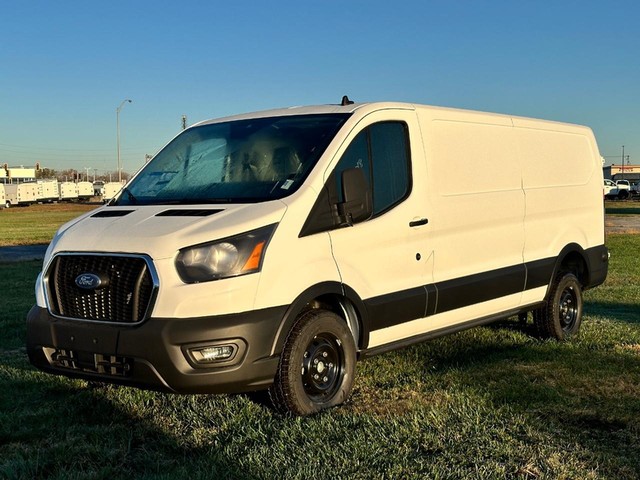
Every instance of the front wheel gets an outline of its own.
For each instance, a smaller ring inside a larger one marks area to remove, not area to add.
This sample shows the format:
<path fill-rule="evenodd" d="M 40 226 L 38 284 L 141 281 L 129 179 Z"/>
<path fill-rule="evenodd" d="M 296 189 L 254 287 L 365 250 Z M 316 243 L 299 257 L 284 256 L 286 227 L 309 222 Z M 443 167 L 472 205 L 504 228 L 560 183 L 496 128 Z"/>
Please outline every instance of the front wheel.
<path fill-rule="evenodd" d="M 285 343 L 274 382 L 269 392 L 271 400 L 275 408 L 282 413 L 288 413 L 296 415 L 308 415 L 340 404 L 348 398 L 352 388 L 355 370 L 356 354 L 355 342 L 345 321 L 332 312 L 321 310 L 313 310 L 302 314 L 293 327 Z"/>
<path fill-rule="evenodd" d="M 576 276 L 570 273 L 563 273 L 558 275 L 550 291 L 547 306 L 534 311 L 534 319 L 539 335 L 543 338 L 553 338 L 559 340 L 565 340 L 578 333 L 581 324 L 583 308 L 582 287 Z"/>

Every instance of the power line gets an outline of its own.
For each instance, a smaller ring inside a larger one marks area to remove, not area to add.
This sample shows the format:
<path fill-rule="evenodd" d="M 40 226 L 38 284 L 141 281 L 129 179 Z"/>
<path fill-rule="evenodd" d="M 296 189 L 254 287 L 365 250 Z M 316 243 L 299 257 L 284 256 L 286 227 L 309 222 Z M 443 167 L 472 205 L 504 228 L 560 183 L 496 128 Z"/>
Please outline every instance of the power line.
<path fill-rule="evenodd" d="M 0 147 L 6 147 L 26 149 L 33 150 L 41 150 L 64 151 L 109 151 L 112 149 L 90 149 L 68 148 L 41 147 L 39 146 L 28 146 L 8 144 L 0 143 Z"/>

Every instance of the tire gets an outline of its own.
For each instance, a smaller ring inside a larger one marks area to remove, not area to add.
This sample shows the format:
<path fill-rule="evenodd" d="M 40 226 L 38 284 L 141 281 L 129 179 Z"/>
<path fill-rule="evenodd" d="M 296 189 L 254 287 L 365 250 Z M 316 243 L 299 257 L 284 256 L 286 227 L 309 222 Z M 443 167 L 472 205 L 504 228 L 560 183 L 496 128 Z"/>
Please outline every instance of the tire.
<path fill-rule="evenodd" d="M 534 321 L 540 338 L 552 338 L 561 341 L 565 340 L 577 334 L 581 325 L 583 309 L 582 287 L 576 276 L 571 273 L 564 272 L 558 275 L 551 288 L 546 306 L 534 311 Z"/>
<path fill-rule="evenodd" d="M 285 343 L 274 382 L 269 391 L 269 396 L 274 407 L 279 413 L 306 416 L 340 404 L 349 397 L 354 379 L 356 356 L 355 342 L 345 321 L 332 312 L 321 310 L 312 310 L 301 315 L 290 331 Z"/>
<path fill-rule="evenodd" d="M 618 194 L 618 198 L 622 200 L 624 200 L 628 198 L 629 196 L 630 195 L 628 190 L 620 190 Z"/>

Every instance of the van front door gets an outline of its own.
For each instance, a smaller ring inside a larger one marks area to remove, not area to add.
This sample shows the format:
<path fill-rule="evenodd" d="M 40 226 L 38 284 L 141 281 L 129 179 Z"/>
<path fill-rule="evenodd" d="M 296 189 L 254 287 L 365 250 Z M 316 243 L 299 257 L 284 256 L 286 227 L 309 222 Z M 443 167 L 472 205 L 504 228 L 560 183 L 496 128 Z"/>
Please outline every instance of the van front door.
<path fill-rule="evenodd" d="M 337 164 L 326 180 L 327 188 L 337 195 L 337 205 L 346 200 L 342 198 L 342 172 L 355 168 L 363 169 L 372 197 L 372 213 L 369 218 L 352 225 L 330 231 L 333 255 L 343 283 L 355 291 L 362 299 L 367 307 L 368 321 L 363 330 L 369 334 L 367 343 L 370 348 L 405 338 L 404 327 L 426 317 L 429 304 L 435 309 L 435 289 L 426 285 L 432 285 L 432 266 L 433 258 L 428 239 L 428 205 L 420 182 L 414 179 L 424 178 L 421 138 L 418 132 L 411 129 L 410 125 L 416 125 L 414 112 L 399 111 L 389 120 L 389 111 L 376 115 L 383 120 L 376 121 L 375 114 L 367 118 L 371 123 L 354 134 Z"/>

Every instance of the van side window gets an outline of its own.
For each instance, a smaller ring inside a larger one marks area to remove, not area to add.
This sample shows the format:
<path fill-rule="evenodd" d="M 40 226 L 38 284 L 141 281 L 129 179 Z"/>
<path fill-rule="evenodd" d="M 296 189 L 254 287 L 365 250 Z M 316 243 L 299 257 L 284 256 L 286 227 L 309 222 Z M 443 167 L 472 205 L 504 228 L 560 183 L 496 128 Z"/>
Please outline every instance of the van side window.
<path fill-rule="evenodd" d="M 342 202 L 341 172 L 350 168 L 363 168 L 372 187 L 373 205 L 373 211 L 374 217 L 388 210 L 406 198 L 410 190 L 410 179 L 408 130 L 406 124 L 399 122 L 383 122 L 372 125 L 361 132 L 352 142 L 340 160 L 333 174 L 337 188 L 338 202 Z"/>
<path fill-rule="evenodd" d="M 362 168 L 365 172 L 365 176 L 368 180 L 368 185 L 371 189 L 371 173 L 369 147 L 368 130 L 364 130 L 353 140 L 341 158 L 331 178 L 329 181 L 335 181 L 337 189 L 338 197 L 337 202 L 343 202 L 342 191 L 342 172 L 347 169 L 354 168 Z"/>
<path fill-rule="evenodd" d="M 403 122 L 389 121 L 374 124 L 366 128 L 357 135 L 350 144 L 326 182 L 299 235 L 304 236 L 341 227 L 337 211 L 337 205 L 345 201 L 342 194 L 342 171 L 353 168 L 361 168 L 365 170 L 365 176 L 372 191 L 373 203 L 373 218 L 389 210 L 407 198 L 411 189 L 410 149 L 407 125 Z"/>

